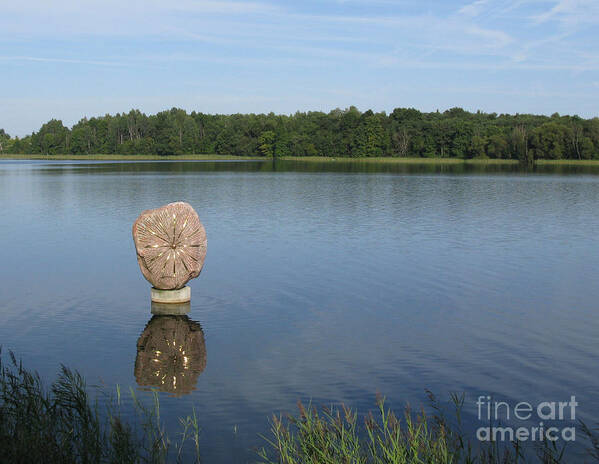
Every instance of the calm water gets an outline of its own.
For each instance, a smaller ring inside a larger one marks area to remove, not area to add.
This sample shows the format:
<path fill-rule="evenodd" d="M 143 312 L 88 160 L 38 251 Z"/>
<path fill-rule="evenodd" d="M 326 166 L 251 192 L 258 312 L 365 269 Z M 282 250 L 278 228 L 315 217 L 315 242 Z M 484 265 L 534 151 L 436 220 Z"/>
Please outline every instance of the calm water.
<path fill-rule="evenodd" d="M 257 435 L 266 432 L 270 413 L 294 410 L 297 399 L 326 403 L 343 401 L 364 412 L 373 407 L 376 391 L 386 394 L 390 406 L 426 404 L 425 387 L 445 398 L 450 391 L 466 392 L 465 412 L 472 427 L 477 426 L 475 398 L 482 393 L 511 402 L 565 401 L 576 394 L 580 419 L 599 422 L 599 284 L 599 172 L 585 169 L 523 173 L 512 167 L 390 166 L 355 164 L 328 165 L 257 162 L 1 162 L 0 167 L 1 248 L 0 289 L 0 343 L 50 380 L 62 362 L 83 372 L 89 384 L 122 385 L 141 390 L 149 382 L 142 342 L 176 326 L 181 340 L 193 339 L 196 377 L 180 382 L 179 396 L 161 392 L 162 412 L 169 424 L 196 407 L 202 427 L 201 453 L 206 463 L 252 461 L 251 447 L 264 444 Z M 151 319 L 148 283 L 141 277 L 131 236 L 131 225 L 140 212 L 180 199 L 194 205 L 208 233 L 208 253 L 202 275 L 190 283 L 193 294 L 189 319 Z"/>

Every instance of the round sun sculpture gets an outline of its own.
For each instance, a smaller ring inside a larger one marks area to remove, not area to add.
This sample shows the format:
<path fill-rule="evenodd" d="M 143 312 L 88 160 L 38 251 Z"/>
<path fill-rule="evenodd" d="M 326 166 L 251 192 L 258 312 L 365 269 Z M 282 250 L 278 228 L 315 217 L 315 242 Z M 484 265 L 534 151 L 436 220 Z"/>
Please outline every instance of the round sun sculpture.
<path fill-rule="evenodd" d="M 207 246 L 206 232 L 196 212 L 187 202 L 174 202 L 159 208 L 143 211 L 133 225 L 132 233 L 137 253 L 138 264 L 144 277 L 157 289 L 164 290 L 174 290 L 183 288 L 189 280 L 198 276 L 202 269 L 205 258 Z"/>
<path fill-rule="evenodd" d="M 156 388 L 160 391 L 167 392 L 177 396 L 185 395 L 195 389 L 198 377 L 206 367 L 206 349 L 204 335 L 200 324 L 190 319 L 186 316 L 153 316 L 146 326 L 137 343 L 137 353 L 134 372 L 138 385 L 143 388 Z"/>

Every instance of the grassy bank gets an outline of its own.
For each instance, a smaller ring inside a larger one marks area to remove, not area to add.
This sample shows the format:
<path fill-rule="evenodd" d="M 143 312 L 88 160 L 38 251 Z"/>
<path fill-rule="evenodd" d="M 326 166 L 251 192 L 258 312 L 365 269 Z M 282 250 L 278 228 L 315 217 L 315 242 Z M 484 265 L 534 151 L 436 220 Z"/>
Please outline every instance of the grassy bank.
<path fill-rule="evenodd" d="M 326 157 L 317 157 L 285 157 L 279 158 L 288 161 L 305 161 L 339 163 L 345 162 L 366 163 L 409 164 L 451 165 L 517 165 L 520 161 L 513 159 L 490 159 L 492 158 L 478 159 L 444 158 L 437 157 L 431 158 L 411 158 L 389 157 L 366 157 L 362 158 Z M 536 160 L 536 165 L 557 166 L 599 166 L 599 160 Z"/>
<path fill-rule="evenodd" d="M 23 463 L 37 462 L 52 463 L 137 463 L 200 462 L 200 429 L 196 413 L 180 420 L 180 430 L 170 435 L 162 426 L 158 397 L 155 391 L 151 407 L 146 407 L 130 392 L 136 412 L 133 422 L 125 422 L 121 416 L 121 396 L 118 387 L 115 397 L 106 397 L 101 412 L 97 402 L 92 402 L 85 381 L 78 373 L 63 367 L 57 380 L 46 389 L 38 375 L 25 369 L 11 353 L 11 362 L 7 365 L 0 360 L 0 462 Z M 429 397 L 434 414 L 428 417 L 423 411 L 415 413 L 408 408 L 399 416 L 385 407 L 383 397 L 377 400 L 378 411 L 360 419 L 357 412 L 344 406 L 319 409 L 298 403 L 298 415 L 273 415 L 269 435 L 255 439 L 265 445 L 256 452 L 256 461 L 268 464 L 370 464 L 458 464 L 513 464 L 527 462 L 554 464 L 564 462 L 563 447 L 547 441 L 535 444 L 533 450 L 515 442 L 492 442 L 477 446 L 462 432 L 461 413 L 464 397 L 452 396 L 455 411 L 448 415 L 430 392 Z M 581 423 L 581 430 L 589 440 L 588 457 L 599 462 L 599 439 Z M 188 451 L 182 451 L 187 443 Z"/>
<path fill-rule="evenodd" d="M 567 166 L 599 166 L 599 160 L 537 160 L 535 164 L 542 165 Z"/>
<path fill-rule="evenodd" d="M 331 157 L 283 157 L 279 159 L 289 161 L 328 162 L 334 163 L 345 162 L 368 163 L 408 164 L 445 164 L 449 165 L 470 164 L 503 164 L 507 165 L 512 164 L 517 164 L 517 160 L 487 159 L 471 159 L 449 158 L 411 158 L 389 157 L 377 157 L 349 158 L 339 157 L 335 158 Z"/>

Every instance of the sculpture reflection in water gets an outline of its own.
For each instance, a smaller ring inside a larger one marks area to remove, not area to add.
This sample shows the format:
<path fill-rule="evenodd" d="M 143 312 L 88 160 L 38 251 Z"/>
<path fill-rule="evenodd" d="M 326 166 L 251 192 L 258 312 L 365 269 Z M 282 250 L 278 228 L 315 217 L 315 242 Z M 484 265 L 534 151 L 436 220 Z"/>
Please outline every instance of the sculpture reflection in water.
<path fill-rule="evenodd" d="M 190 319 L 185 315 L 154 315 L 147 324 L 137 343 L 137 354 L 134 371 L 137 383 L 141 387 L 152 388 L 178 396 L 186 395 L 195 389 L 198 377 L 204 370 L 206 366 L 206 351 L 204 334 L 200 324 Z"/>

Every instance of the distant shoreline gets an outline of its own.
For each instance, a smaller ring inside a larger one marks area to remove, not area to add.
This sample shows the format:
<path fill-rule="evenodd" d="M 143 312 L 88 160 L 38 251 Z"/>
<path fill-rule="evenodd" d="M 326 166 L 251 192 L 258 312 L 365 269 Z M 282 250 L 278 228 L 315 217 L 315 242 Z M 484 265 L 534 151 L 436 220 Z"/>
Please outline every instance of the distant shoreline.
<path fill-rule="evenodd" d="M 263 160 L 270 158 L 258 157 L 252 157 L 229 155 L 211 155 L 207 154 L 189 155 L 130 155 L 108 154 L 76 155 L 69 154 L 63 155 L 20 154 L 4 154 L 0 156 L 0 160 L 8 159 L 19 160 L 103 160 L 126 161 L 146 161 L 167 160 L 171 161 L 178 160 Z"/>
<path fill-rule="evenodd" d="M 208 154 L 186 155 L 128 155 L 108 154 L 86 155 L 47 155 L 33 154 L 28 155 L 20 154 L 1 154 L 0 160 L 22 160 L 97 161 L 155 161 L 162 160 L 166 161 L 191 160 L 216 161 L 223 160 L 235 160 L 268 161 L 273 159 L 269 157 L 255 157 L 245 156 Z M 393 157 L 334 157 L 312 156 L 288 156 L 275 158 L 276 160 L 293 161 L 326 162 L 348 162 L 402 164 L 497 164 L 505 165 L 517 164 L 519 160 L 509 159 L 477 159 L 445 158 L 437 157 L 433 158 Z M 599 166 L 599 160 L 575 160 L 567 159 L 555 160 L 539 159 L 536 164 L 543 165 Z"/>

